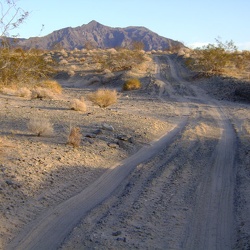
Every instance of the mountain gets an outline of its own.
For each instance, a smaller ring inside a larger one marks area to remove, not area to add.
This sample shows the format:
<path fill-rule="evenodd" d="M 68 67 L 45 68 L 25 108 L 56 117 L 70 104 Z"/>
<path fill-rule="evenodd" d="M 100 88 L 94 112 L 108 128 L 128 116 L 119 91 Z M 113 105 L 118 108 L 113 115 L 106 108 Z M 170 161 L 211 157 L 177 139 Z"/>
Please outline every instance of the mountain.
<path fill-rule="evenodd" d="M 143 42 L 144 46 L 144 50 L 148 51 L 151 50 L 163 50 L 178 46 L 179 47 L 185 47 L 181 42 L 175 41 L 171 39 L 160 36 L 157 34 L 144 27 L 139 27 L 133 26 L 125 28 L 114 28 L 103 25 L 95 21 L 92 21 L 89 23 L 75 28 L 69 27 L 55 31 L 43 37 L 35 37 L 27 39 L 23 39 L 19 41 L 18 45 L 27 48 L 34 47 L 42 49 L 52 49 L 56 47 L 62 47 L 71 50 L 75 48 L 81 49 L 91 45 L 92 47 L 97 48 L 103 48 L 126 47 L 130 46 L 133 41 Z"/>

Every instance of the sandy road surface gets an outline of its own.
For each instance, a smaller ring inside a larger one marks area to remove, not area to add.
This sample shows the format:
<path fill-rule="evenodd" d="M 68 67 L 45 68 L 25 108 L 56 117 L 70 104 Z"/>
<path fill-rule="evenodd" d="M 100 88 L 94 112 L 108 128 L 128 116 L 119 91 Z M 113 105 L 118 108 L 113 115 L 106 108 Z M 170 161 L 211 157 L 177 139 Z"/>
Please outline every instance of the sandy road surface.
<path fill-rule="evenodd" d="M 170 98 L 179 102 L 183 103 L 183 109 L 189 112 L 188 121 L 184 129 L 174 139 L 170 144 L 165 144 L 158 153 L 147 162 L 138 166 L 135 170 L 126 180 L 123 185 L 111 198 L 91 212 L 74 231 L 62 248 L 67 249 L 94 249 L 100 247 L 108 249 L 232 249 L 234 238 L 233 196 L 235 185 L 235 151 L 237 143 L 233 127 L 220 104 L 206 95 L 199 89 L 190 85 L 182 79 L 178 65 L 169 57 L 167 61 L 168 66 L 167 72 L 159 68 L 165 65 L 157 61 L 158 65 L 156 69 L 156 88 L 161 99 Z"/>
<path fill-rule="evenodd" d="M 57 249 L 63 241 L 62 249 L 207 249 L 231 249 L 233 242 L 233 197 L 235 182 L 235 149 L 237 145 L 236 135 L 226 113 L 218 102 L 205 95 L 200 89 L 191 86 L 183 80 L 180 74 L 181 70 L 176 62 L 170 56 L 165 62 L 157 60 L 156 75 L 153 89 L 162 101 L 173 101 L 183 106 L 183 112 L 179 117 L 174 129 L 159 141 L 139 152 L 119 165 L 109 170 L 98 180 L 78 195 L 50 210 L 31 225 L 9 245 L 9 249 L 42 249 Z M 82 217 L 81 223 L 69 234 Z M 164 69 L 165 64 L 170 66 Z M 111 194 L 110 198 L 104 201 Z"/>
<path fill-rule="evenodd" d="M 29 226 L 27 230 L 20 234 L 9 246 L 10 249 L 47 249 L 57 249 L 79 220 L 81 218 L 85 216 L 87 212 L 93 208 L 108 197 L 138 164 L 142 163 L 153 157 L 154 155 L 158 153 L 163 146 L 171 142 L 176 135 L 182 130 L 186 123 L 186 119 L 183 119 L 174 129 L 157 141 L 151 144 L 151 146 L 143 148 L 134 155 L 123 162 L 119 165 L 114 167 L 109 170 L 90 186 L 82 191 L 81 193 L 62 203 L 58 206 L 52 209 Z"/>
<path fill-rule="evenodd" d="M 236 136 L 232 125 L 220 106 L 220 103 L 210 99 L 209 97 L 202 95 L 202 92 L 192 87 L 199 99 L 205 101 L 205 103 L 211 106 L 210 109 L 213 116 L 214 117 L 221 135 L 213 153 L 211 157 L 207 162 L 210 167 L 205 174 L 202 181 L 199 185 L 197 189 L 194 213 L 191 219 L 186 238 L 183 245 L 185 249 L 231 249 L 233 246 L 233 201 L 234 190 L 236 182 L 236 170 L 234 166 L 234 162 L 236 149 Z M 171 60 L 168 60 L 171 69 L 172 75 L 177 81 L 182 82 L 181 78 L 176 71 L 176 67 Z"/>

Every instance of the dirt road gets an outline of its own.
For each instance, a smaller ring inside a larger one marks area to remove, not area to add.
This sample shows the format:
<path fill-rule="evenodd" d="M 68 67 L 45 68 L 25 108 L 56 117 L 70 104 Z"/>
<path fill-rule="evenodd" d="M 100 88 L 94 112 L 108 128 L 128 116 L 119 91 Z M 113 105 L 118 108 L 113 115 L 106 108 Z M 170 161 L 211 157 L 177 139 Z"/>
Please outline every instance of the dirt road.
<path fill-rule="evenodd" d="M 183 80 L 181 73 L 185 71 L 169 56 L 164 59 L 156 58 L 156 75 L 150 87 L 161 99 L 162 103 L 171 101 L 182 106 L 182 113 L 175 118 L 174 128 L 161 139 L 142 149 L 137 153 L 120 164 L 110 169 L 95 182 L 82 192 L 49 211 L 29 226 L 9 244 L 9 249 L 56 249 L 60 247 L 64 249 L 208 249 L 232 249 L 234 242 L 234 194 L 236 182 L 236 172 L 235 155 L 237 144 L 236 134 L 226 112 L 220 102 L 214 100 L 208 96 L 200 89 Z"/>

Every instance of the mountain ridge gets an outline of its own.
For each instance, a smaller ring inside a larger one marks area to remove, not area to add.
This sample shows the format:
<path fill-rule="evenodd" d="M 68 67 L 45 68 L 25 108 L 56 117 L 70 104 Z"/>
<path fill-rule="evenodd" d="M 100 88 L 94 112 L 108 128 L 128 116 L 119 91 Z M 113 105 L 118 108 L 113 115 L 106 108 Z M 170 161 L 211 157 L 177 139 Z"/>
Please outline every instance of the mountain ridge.
<path fill-rule="evenodd" d="M 93 20 L 87 24 L 75 27 L 67 27 L 54 31 L 47 35 L 42 37 L 32 37 L 28 39 L 23 39 L 19 41 L 18 46 L 29 48 L 35 47 L 41 49 L 53 49 L 58 47 L 70 50 L 77 48 L 78 49 L 86 48 L 88 46 L 95 48 L 100 48 L 104 49 L 107 48 L 124 47 L 129 48 L 134 41 L 142 42 L 144 45 L 144 50 L 148 51 L 151 50 L 166 50 L 176 46 L 181 47 L 185 47 L 181 42 L 161 36 L 154 32 L 142 26 L 131 26 L 123 28 L 117 27 L 112 27 L 106 26 L 94 20 Z"/>

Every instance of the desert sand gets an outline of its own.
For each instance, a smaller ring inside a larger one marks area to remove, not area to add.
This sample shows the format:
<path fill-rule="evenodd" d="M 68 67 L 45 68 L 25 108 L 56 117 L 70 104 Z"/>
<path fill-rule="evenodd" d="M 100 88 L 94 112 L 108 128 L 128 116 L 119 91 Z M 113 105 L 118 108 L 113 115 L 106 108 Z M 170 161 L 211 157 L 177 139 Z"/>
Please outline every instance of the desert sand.
<path fill-rule="evenodd" d="M 250 209 L 250 153 L 250 119 L 249 104 L 232 95 L 232 81 L 223 79 L 192 79 L 180 59 L 173 55 L 155 55 L 140 75 L 143 85 L 142 89 L 134 91 L 121 91 L 121 85 L 111 82 L 104 87 L 116 88 L 119 92 L 119 99 L 117 103 L 107 108 L 100 108 L 87 101 L 87 112 L 78 112 L 70 109 L 70 99 L 85 96 L 91 91 L 104 86 L 99 81 L 89 84 L 80 75 L 65 79 L 58 79 L 64 89 L 63 94 L 52 100 L 42 99 L 26 99 L 10 95 L 0 95 L 1 137 L 5 146 L 1 157 L 0 208 L 0 248 L 5 249 L 195 249 L 250 249 L 250 221 L 248 216 Z M 49 118 L 53 124 L 54 132 L 51 136 L 36 136 L 27 129 L 27 121 L 34 116 Z M 69 130 L 73 126 L 79 127 L 83 136 L 80 147 L 75 148 L 66 144 Z M 224 81 L 224 91 L 219 81 Z"/>

